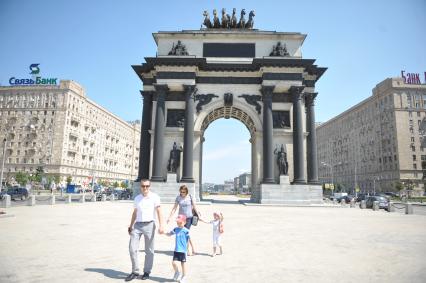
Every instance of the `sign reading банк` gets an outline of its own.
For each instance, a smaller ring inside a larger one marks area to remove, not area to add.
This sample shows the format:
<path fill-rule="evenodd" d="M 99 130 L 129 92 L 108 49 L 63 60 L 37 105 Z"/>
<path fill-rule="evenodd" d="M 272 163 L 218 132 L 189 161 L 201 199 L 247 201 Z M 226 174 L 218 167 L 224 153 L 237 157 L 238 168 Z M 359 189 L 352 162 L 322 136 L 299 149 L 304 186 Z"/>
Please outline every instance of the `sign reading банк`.
<path fill-rule="evenodd" d="M 405 71 L 401 71 L 401 75 L 404 80 L 404 83 L 409 84 L 422 84 L 420 78 L 420 74 L 418 73 L 405 73 Z M 426 72 L 424 72 L 424 82 L 426 85 Z"/>

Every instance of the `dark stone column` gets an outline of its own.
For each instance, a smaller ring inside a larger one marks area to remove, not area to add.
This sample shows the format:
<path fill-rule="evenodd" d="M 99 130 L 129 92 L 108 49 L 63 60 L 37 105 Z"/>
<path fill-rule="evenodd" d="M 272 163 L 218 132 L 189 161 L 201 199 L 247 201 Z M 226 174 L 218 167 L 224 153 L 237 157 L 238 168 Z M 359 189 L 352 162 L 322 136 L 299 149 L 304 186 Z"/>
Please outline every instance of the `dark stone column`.
<path fill-rule="evenodd" d="M 149 131 L 151 127 L 152 117 L 152 97 L 153 93 L 150 91 L 140 91 L 143 98 L 143 108 L 142 119 L 141 132 L 139 152 L 139 163 L 138 176 L 136 180 L 138 182 L 144 179 L 149 179 L 150 152 L 151 135 L 150 135 Z"/>
<path fill-rule="evenodd" d="M 152 174 L 151 181 L 158 182 L 163 182 L 164 180 L 162 164 L 163 158 L 163 152 L 165 121 L 165 99 L 168 89 L 168 85 L 161 85 L 155 84 L 157 104 L 156 107 L 156 113 L 154 135 L 154 141 L 153 164 L 153 170 Z"/>
<path fill-rule="evenodd" d="M 316 139 L 315 116 L 314 102 L 318 93 L 305 93 L 305 104 L 307 116 L 306 127 L 307 125 L 307 130 L 309 134 L 307 138 L 307 163 L 308 169 L 307 173 L 308 179 L 308 183 L 317 184 L 319 183 L 318 176 L 317 154 Z"/>
<path fill-rule="evenodd" d="M 185 113 L 184 136 L 183 163 L 183 170 L 182 175 L 181 182 L 195 182 L 193 175 L 193 161 L 194 127 L 194 97 L 195 85 L 184 85 L 185 103 Z"/>
<path fill-rule="evenodd" d="M 271 184 L 275 183 L 274 175 L 273 156 L 274 158 L 273 149 L 273 127 L 272 104 L 272 94 L 275 86 L 262 86 L 261 90 L 263 102 L 263 183 L 267 183 Z"/>
<path fill-rule="evenodd" d="M 304 162 L 303 139 L 303 132 L 302 109 L 302 92 L 304 88 L 303 86 L 293 86 L 289 89 L 293 99 L 293 152 L 294 174 L 294 178 L 293 183 L 298 184 L 305 184 L 306 182 L 304 171 Z"/>

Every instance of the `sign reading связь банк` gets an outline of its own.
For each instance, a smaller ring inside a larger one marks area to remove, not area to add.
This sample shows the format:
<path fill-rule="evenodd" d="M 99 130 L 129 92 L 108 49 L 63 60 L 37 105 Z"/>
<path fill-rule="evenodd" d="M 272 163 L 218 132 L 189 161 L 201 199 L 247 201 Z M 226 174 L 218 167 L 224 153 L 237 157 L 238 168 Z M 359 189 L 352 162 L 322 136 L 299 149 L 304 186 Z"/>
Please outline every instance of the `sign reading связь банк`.
<path fill-rule="evenodd" d="M 31 78 L 22 79 L 18 79 L 12 76 L 9 80 L 9 84 L 12 85 L 56 85 L 57 83 L 57 78 L 44 78 L 40 76 L 37 76 L 40 72 L 39 64 L 31 64 L 29 67 L 30 71 L 31 70 L 30 74 L 34 76 Z"/>
<path fill-rule="evenodd" d="M 409 84 L 422 84 L 421 82 L 419 73 L 404 73 L 406 72 L 402 70 L 401 73 L 402 78 L 404 79 L 404 83 Z M 424 72 L 424 82 L 426 85 L 426 72 Z"/>

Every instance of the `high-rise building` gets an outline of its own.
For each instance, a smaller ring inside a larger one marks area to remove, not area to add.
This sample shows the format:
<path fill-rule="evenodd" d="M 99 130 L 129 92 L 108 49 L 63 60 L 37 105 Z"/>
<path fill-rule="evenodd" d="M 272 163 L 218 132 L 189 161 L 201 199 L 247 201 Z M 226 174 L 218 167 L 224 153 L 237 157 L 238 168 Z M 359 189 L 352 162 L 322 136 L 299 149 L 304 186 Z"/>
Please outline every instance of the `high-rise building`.
<path fill-rule="evenodd" d="M 83 88 L 74 81 L 64 80 L 57 85 L 0 86 L 0 129 L 1 149 L 6 144 L 6 153 L 4 165 L 4 181 L 13 179 L 17 172 L 35 173 L 37 168 L 43 168 L 45 176 L 59 176 L 62 184 L 70 176 L 75 184 L 88 185 L 94 176 L 96 183 L 100 180 L 117 181 L 133 180 L 137 177 L 139 160 L 140 121 L 126 122 L 91 100 L 87 97 Z"/>
<path fill-rule="evenodd" d="M 421 194 L 424 187 L 423 183 L 426 167 L 426 143 L 422 143 L 426 127 L 426 84 L 408 84 L 401 78 L 388 78 L 377 85 L 373 90 L 373 95 L 328 121 L 317 126 L 317 142 L 319 175 L 321 183 L 333 183 L 351 191 L 358 186 L 361 191 L 377 192 L 396 191 L 402 187 L 408 188 L 408 184 L 414 185 L 414 194 Z"/>

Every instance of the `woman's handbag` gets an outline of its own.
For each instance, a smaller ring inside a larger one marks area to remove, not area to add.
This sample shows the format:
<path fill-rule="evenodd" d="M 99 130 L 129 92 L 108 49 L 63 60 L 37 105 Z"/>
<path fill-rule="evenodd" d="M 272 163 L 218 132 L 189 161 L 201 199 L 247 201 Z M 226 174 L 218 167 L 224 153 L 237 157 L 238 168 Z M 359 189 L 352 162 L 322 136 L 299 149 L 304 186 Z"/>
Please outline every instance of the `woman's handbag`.
<path fill-rule="evenodd" d="M 197 226 L 199 218 L 199 216 L 197 212 L 194 208 L 192 196 L 190 195 L 191 200 L 192 212 L 193 213 L 192 222 L 191 224 L 194 226 Z"/>

